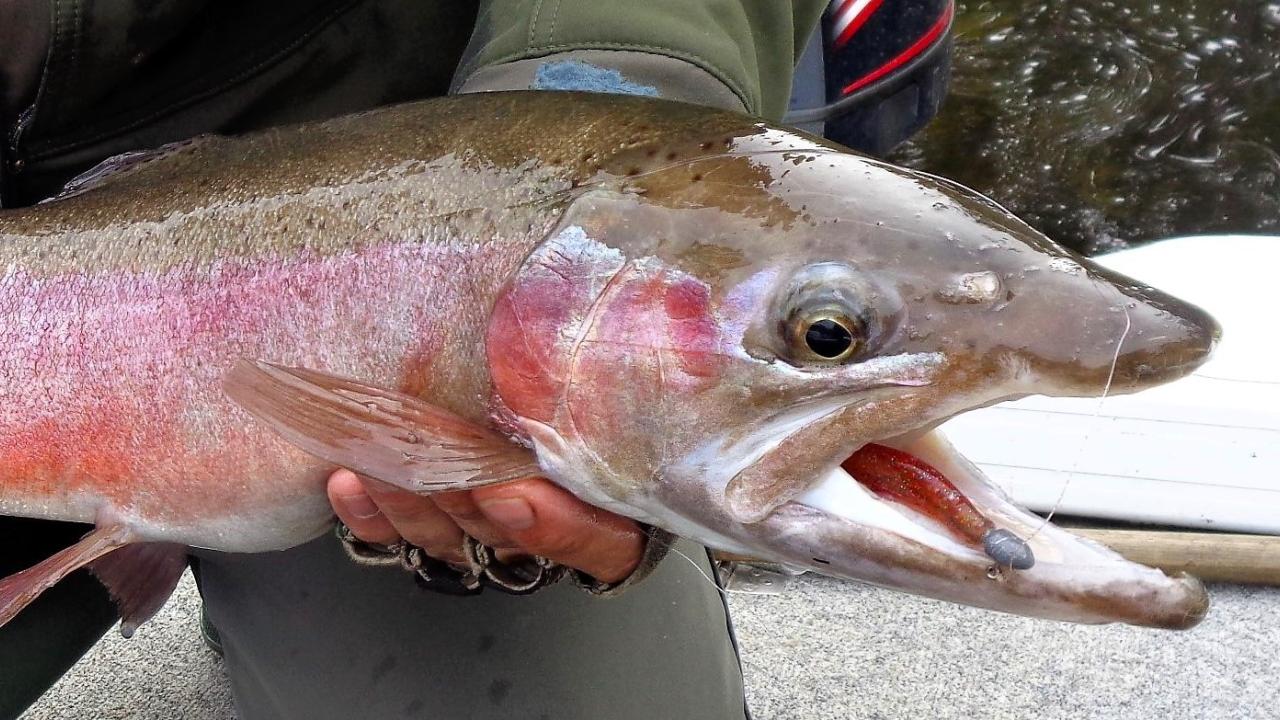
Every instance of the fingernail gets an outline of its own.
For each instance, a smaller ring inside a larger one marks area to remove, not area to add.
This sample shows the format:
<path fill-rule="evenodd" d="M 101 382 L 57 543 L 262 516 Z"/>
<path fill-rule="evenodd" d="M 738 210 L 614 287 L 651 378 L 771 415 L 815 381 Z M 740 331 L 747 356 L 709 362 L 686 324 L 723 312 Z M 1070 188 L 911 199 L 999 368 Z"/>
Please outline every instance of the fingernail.
<path fill-rule="evenodd" d="M 379 508 L 368 495 L 361 493 L 339 496 L 339 498 L 351 515 L 359 519 L 368 519 L 379 515 L 381 512 Z"/>
<path fill-rule="evenodd" d="M 478 504 L 482 512 L 492 521 L 510 530 L 524 530 L 533 526 L 535 519 L 533 509 L 527 501 L 521 498 L 512 498 L 510 499 L 497 499 L 481 501 Z"/>

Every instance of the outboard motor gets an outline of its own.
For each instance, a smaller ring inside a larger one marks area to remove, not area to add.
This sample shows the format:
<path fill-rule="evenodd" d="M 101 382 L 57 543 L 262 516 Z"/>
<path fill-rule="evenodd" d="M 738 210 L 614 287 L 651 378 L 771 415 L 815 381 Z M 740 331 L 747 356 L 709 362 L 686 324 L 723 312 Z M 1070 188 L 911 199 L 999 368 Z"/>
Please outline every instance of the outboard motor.
<path fill-rule="evenodd" d="M 955 0 L 832 0 L 797 66 L 787 122 L 870 155 L 881 156 L 923 127 L 938 111 L 947 89 L 950 71 Z"/>

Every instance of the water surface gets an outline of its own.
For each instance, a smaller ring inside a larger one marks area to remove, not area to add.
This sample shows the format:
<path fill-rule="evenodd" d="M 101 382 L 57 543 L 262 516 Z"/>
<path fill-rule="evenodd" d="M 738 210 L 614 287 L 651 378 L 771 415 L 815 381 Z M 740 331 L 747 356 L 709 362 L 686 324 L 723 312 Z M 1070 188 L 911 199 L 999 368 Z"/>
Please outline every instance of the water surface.
<path fill-rule="evenodd" d="M 1008 0 L 963 0 L 957 6 L 955 62 L 951 93 L 936 120 L 909 144 L 895 152 L 895 161 L 950 177 L 990 195 L 1054 239 L 1091 254 L 1172 235 L 1209 232 L 1280 232 L 1280 3 L 1255 0 L 1165 0 L 1153 3 L 1082 0 L 1073 3 Z"/>

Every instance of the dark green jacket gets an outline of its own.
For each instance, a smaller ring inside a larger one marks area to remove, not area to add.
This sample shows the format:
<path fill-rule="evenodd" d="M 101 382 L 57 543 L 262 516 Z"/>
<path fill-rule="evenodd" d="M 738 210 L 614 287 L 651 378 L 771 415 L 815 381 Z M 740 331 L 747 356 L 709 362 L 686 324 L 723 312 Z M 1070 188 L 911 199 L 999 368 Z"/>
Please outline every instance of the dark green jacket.
<path fill-rule="evenodd" d="M 509 63 L 586 49 L 649 56 L 670 77 L 704 74 L 718 82 L 711 94 L 727 90 L 747 112 L 778 119 L 786 108 L 793 62 L 826 3 L 819 0 L 294 0 L 181 0 L 13 0 L 0 4 L 0 125 L 4 132 L 0 190 L 5 206 L 28 204 L 55 192 L 66 180 L 104 158 L 129 150 L 152 147 L 206 132 L 234 132 L 275 124 L 319 118 L 447 92 L 472 76 Z"/>

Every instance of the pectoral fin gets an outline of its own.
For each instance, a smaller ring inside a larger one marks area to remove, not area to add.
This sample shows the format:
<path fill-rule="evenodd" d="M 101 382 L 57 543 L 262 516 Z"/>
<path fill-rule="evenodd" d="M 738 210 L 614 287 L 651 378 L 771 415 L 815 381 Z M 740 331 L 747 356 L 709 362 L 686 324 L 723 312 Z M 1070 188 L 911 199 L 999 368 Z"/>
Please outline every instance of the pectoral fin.
<path fill-rule="evenodd" d="M 128 542 L 130 531 L 122 525 L 111 525 L 97 528 L 85 536 L 77 543 L 53 555 L 28 569 L 0 579 L 0 626 L 6 624 L 42 593 L 53 586 L 72 572 L 122 547 Z"/>
<path fill-rule="evenodd" d="M 279 366 L 263 362 L 240 361 L 228 374 L 223 385 L 229 397 L 245 410 L 302 449 L 322 459 L 414 492 L 427 493 L 473 488 L 542 474 L 532 453 L 493 430 L 405 394 L 314 371 Z"/>

